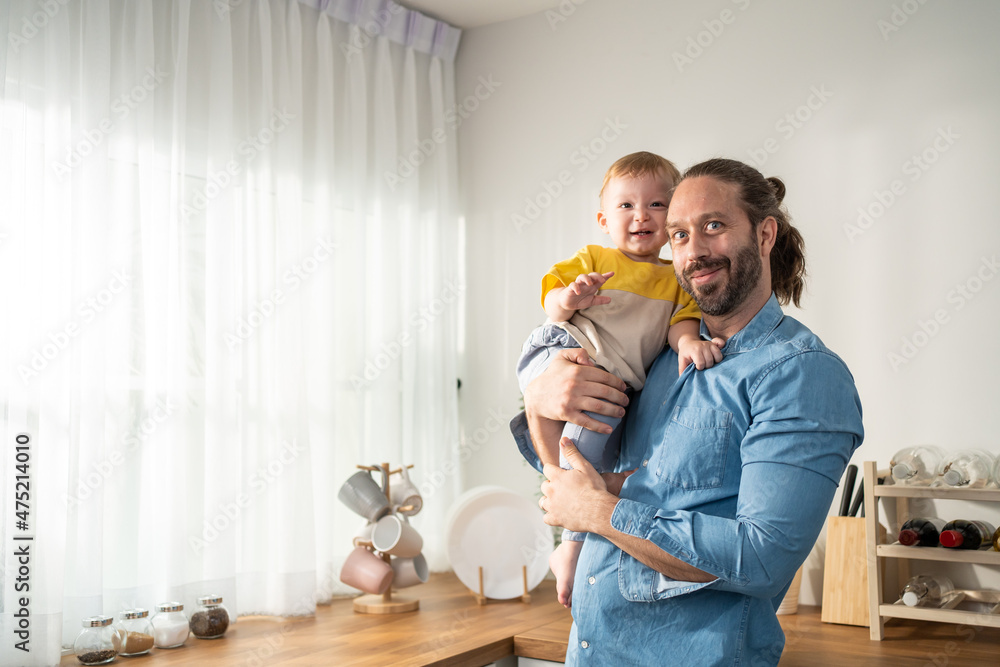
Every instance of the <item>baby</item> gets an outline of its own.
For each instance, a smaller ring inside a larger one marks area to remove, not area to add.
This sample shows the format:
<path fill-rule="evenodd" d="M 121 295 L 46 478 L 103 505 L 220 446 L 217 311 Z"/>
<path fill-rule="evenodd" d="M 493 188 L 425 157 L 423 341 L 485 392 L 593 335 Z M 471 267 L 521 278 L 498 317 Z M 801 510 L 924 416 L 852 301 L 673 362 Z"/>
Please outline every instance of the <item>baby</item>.
<path fill-rule="evenodd" d="M 693 299 L 679 286 L 671 262 L 658 257 L 663 246 L 667 244 L 666 217 L 671 190 L 681 175 L 669 160 L 648 152 L 637 152 L 619 159 L 607 171 L 600 194 L 601 209 L 596 213 L 599 226 L 617 247 L 587 246 L 570 259 L 554 265 L 542 279 L 542 303 L 549 320 L 528 337 L 518 363 L 518 377 L 522 392 L 562 349 L 583 347 L 596 365 L 624 380 L 632 391 L 641 390 L 649 367 L 667 343 L 678 354 L 680 374 L 689 364 L 703 370 L 722 360 L 721 342 L 700 339 L 700 313 Z M 562 468 L 570 468 L 557 444 L 563 435 L 572 439 L 581 453 L 599 472 L 612 472 L 618 456 L 617 433 L 602 434 L 568 423 L 550 422 L 536 435 L 535 446 L 543 464 L 558 461 Z M 570 607 L 574 569 L 585 535 L 564 530 L 562 542 L 550 559 L 550 566 L 556 576 L 559 602 Z M 586 413 L 615 429 L 622 420 Z"/>

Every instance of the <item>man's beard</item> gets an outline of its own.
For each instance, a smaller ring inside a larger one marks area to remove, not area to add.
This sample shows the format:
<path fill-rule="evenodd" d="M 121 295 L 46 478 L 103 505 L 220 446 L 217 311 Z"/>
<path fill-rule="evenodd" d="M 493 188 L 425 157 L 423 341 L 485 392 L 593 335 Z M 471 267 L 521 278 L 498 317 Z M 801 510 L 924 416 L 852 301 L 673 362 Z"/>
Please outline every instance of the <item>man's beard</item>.
<path fill-rule="evenodd" d="M 686 266 L 681 274 L 677 275 L 679 283 L 695 300 L 703 314 L 711 316 L 722 316 L 730 314 L 742 304 L 757 285 L 762 273 L 762 264 L 761 259 L 752 243 L 738 249 L 735 258 L 735 265 L 727 256 L 693 261 Z M 722 267 L 728 268 L 728 281 L 716 281 L 698 288 L 693 287 L 690 278 L 693 272 L 716 269 Z"/>

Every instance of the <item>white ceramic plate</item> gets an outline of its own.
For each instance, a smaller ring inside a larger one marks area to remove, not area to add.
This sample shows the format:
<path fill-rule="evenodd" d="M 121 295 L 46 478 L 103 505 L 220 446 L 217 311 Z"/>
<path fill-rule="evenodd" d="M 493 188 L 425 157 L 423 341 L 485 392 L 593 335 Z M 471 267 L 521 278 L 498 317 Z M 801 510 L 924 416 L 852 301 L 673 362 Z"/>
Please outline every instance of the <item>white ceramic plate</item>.
<path fill-rule="evenodd" d="M 496 599 L 511 599 L 524 594 L 522 566 L 527 566 L 527 584 L 530 592 L 544 579 L 548 571 L 548 559 L 553 550 L 552 528 L 544 523 L 542 511 L 530 500 L 499 486 L 482 486 L 471 489 L 460 497 L 449 514 L 447 525 L 447 553 L 452 567 L 460 581 L 475 593 L 479 591 L 479 567 L 483 566 L 483 587 L 486 597 Z"/>

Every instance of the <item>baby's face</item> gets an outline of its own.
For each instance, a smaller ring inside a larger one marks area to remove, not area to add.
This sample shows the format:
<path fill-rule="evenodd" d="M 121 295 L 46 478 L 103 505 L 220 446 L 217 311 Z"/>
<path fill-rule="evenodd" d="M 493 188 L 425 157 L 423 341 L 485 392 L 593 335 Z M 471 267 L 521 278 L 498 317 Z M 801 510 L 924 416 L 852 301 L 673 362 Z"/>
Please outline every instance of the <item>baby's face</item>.
<path fill-rule="evenodd" d="M 605 188 L 602 200 L 602 209 L 598 214 L 598 222 L 604 232 L 610 235 L 612 242 L 627 256 L 636 261 L 658 263 L 660 250 L 667 244 L 666 219 L 671 181 L 660 176 L 647 176 L 638 178 L 623 177 L 610 180 Z"/>

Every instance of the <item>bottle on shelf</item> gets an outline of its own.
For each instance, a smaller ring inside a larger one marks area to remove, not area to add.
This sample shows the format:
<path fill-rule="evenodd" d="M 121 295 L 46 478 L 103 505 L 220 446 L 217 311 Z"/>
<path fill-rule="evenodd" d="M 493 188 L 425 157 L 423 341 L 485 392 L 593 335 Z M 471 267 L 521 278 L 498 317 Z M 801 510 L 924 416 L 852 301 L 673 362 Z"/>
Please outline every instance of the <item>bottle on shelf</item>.
<path fill-rule="evenodd" d="M 911 607 L 918 606 L 924 606 L 937 607 L 941 605 L 945 597 L 954 590 L 952 583 L 947 577 L 940 575 L 917 575 L 909 580 L 901 592 L 900 597 L 904 604 Z"/>
<path fill-rule="evenodd" d="M 976 520 L 971 521 L 961 519 L 957 519 L 947 523 L 943 528 L 940 534 L 940 543 L 945 548 L 978 549 L 983 546 L 990 546 L 996 528 L 985 522 Z"/>
<path fill-rule="evenodd" d="M 890 461 L 891 474 L 896 483 L 917 486 L 928 486 L 935 481 L 939 464 L 943 457 L 941 450 L 936 447 L 928 445 L 903 448 L 895 454 Z"/>
<path fill-rule="evenodd" d="M 931 517 L 914 517 L 907 520 L 901 528 L 898 538 L 899 544 L 907 546 L 918 546 L 935 547 L 939 546 L 940 533 L 946 522 L 942 519 Z"/>
<path fill-rule="evenodd" d="M 951 487 L 968 488 L 982 488 L 992 485 L 994 478 L 995 457 L 987 451 L 969 449 L 957 452 L 943 459 L 938 470 L 938 475 L 943 483 Z"/>

